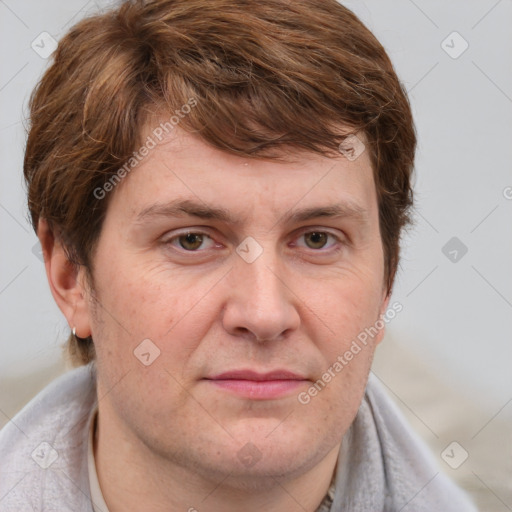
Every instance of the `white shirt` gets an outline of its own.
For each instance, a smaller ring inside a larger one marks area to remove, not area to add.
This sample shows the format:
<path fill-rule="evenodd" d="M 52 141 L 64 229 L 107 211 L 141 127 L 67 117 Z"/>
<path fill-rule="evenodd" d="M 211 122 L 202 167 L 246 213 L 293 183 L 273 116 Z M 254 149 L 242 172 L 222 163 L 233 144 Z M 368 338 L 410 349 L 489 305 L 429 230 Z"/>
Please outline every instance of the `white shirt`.
<path fill-rule="evenodd" d="M 96 424 L 98 411 L 97 403 L 92 413 L 92 417 L 90 421 L 89 431 L 88 450 L 87 461 L 88 459 L 88 470 L 90 490 L 92 504 L 94 512 L 109 512 L 108 508 L 105 502 L 99 483 L 96 468 L 93 446 L 96 429 Z"/>

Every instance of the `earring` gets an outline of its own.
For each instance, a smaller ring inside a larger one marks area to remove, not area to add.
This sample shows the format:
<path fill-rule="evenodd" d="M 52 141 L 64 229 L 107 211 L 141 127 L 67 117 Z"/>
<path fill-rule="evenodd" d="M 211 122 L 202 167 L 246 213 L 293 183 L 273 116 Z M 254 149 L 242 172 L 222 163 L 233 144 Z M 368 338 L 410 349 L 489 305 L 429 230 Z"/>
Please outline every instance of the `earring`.
<path fill-rule="evenodd" d="M 92 341 L 92 339 L 90 335 L 88 337 L 84 338 L 80 338 L 76 333 L 76 328 L 75 325 L 72 329 L 72 334 L 76 341 L 82 343 Z"/>

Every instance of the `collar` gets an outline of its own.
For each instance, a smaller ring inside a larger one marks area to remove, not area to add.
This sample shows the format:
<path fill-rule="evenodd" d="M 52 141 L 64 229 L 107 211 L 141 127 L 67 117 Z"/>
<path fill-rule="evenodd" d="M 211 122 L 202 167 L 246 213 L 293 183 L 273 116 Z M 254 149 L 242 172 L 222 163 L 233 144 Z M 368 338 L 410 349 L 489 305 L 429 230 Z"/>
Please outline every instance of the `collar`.
<path fill-rule="evenodd" d="M 93 448 L 94 438 L 96 434 L 96 430 L 98 411 L 97 402 L 92 412 L 89 427 L 89 431 L 87 455 L 88 470 L 91 499 L 94 512 L 109 512 L 108 508 L 105 502 L 99 483 L 97 474 Z"/>

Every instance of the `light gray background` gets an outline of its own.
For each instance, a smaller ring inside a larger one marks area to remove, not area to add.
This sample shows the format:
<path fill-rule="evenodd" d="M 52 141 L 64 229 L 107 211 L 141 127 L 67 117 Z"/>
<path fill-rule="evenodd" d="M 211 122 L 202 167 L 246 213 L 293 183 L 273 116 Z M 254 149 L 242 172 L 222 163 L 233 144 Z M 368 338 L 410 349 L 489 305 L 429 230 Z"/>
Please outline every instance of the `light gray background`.
<path fill-rule="evenodd" d="M 512 411 L 512 65 L 512 0 L 386 0 L 351 1 L 342 2 L 357 13 L 386 47 L 410 95 L 420 140 L 417 158 L 415 227 L 406 235 L 400 271 L 392 300 L 401 302 L 404 309 L 387 328 L 397 358 L 401 350 L 413 356 L 463 397 L 483 412 L 478 427 L 499 420 L 510 420 Z M 0 240 L 0 332 L 1 348 L 0 375 L 19 378 L 60 358 L 60 348 L 69 331 L 49 292 L 42 262 L 32 251 L 37 240 L 29 224 L 22 182 L 22 162 L 25 137 L 23 122 L 28 96 L 48 63 L 30 47 L 44 30 L 58 40 L 76 20 L 108 3 L 79 0 L 24 1 L 0 0 L 1 73 L 0 78 Z M 453 262 L 442 252 L 443 247 L 454 236 L 467 247 L 467 253 Z M 512 510 L 512 499 L 486 483 L 497 510 Z M 456 30 L 470 46 L 460 57 L 452 58 L 444 49 L 456 54 L 464 43 L 451 34 Z M 510 436 L 503 440 L 503 449 L 512 457 Z M 385 340 L 379 351 L 388 351 Z"/>

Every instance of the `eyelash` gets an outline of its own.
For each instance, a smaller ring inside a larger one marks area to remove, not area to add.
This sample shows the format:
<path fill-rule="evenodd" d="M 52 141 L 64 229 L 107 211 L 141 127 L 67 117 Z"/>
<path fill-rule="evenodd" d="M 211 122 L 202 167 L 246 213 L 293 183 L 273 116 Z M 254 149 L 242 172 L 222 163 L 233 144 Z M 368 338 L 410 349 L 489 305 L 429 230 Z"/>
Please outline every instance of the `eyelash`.
<path fill-rule="evenodd" d="M 330 253 L 338 251 L 345 242 L 340 237 L 329 231 L 312 228 L 299 234 L 297 238 L 301 238 L 309 234 L 316 233 L 325 234 L 332 239 L 334 239 L 334 243 L 330 247 L 326 249 L 323 247 L 319 249 L 315 249 L 306 247 L 304 248 L 316 253 Z M 163 239 L 163 244 L 172 246 L 179 252 L 184 254 L 203 253 L 209 249 L 188 250 L 173 244 L 175 240 L 178 244 L 180 238 L 187 235 L 198 235 L 209 238 L 215 244 L 213 238 L 208 233 L 198 230 L 199 231 L 188 230 L 177 234 L 164 240 Z M 293 245 L 297 247 L 297 244 Z"/>

